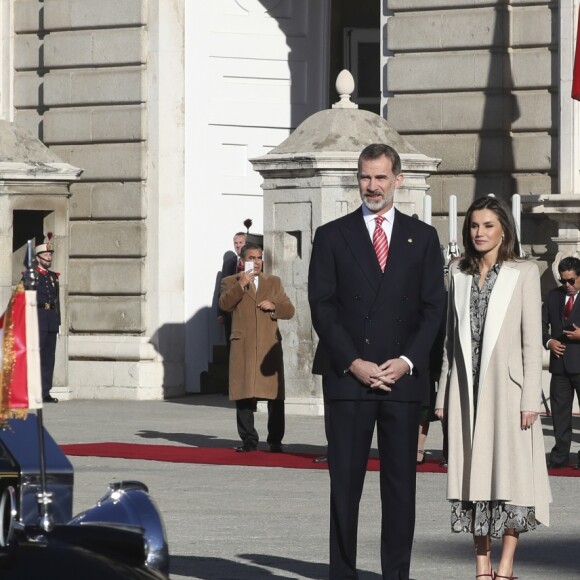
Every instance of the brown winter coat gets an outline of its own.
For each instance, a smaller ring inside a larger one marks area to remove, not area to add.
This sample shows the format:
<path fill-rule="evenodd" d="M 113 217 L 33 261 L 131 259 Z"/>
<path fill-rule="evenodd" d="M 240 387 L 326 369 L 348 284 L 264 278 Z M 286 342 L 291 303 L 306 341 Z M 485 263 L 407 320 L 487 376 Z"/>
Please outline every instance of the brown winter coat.
<path fill-rule="evenodd" d="M 294 307 L 284 291 L 280 278 L 260 273 L 257 294 L 247 289 L 243 289 L 238 282 L 240 274 L 224 278 L 221 282 L 219 306 L 223 311 L 232 313 L 232 324 L 230 350 L 229 396 L 231 400 L 254 398 L 271 400 L 276 399 L 284 400 L 284 374 L 282 344 L 277 319 L 290 319 L 294 314 Z M 263 300 L 272 301 L 276 307 L 275 313 L 264 312 L 256 307 Z"/>
<path fill-rule="evenodd" d="M 542 348 L 540 282 L 537 266 L 529 262 L 507 262 L 502 265 L 490 297 L 483 334 L 477 413 L 474 421 L 471 345 L 470 302 L 472 276 L 464 274 L 455 265 L 451 268 L 447 332 L 442 370 L 436 408 L 444 408 L 448 424 L 448 500 L 502 500 L 515 505 L 535 507 L 537 520 L 549 526 L 549 506 L 551 496 L 547 473 L 541 423 L 538 419 L 529 430 L 520 430 L 520 411 L 540 412 L 541 398 Z"/>

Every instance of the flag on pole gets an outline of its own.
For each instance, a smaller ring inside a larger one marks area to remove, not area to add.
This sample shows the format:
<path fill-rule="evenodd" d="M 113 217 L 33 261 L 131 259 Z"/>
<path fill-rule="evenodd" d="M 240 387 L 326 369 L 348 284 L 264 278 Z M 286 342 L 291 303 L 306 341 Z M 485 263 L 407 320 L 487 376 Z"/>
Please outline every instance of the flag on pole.
<path fill-rule="evenodd" d="M 576 47 L 573 72 L 572 85 L 572 95 L 571 95 L 573 99 L 580 100 L 580 14 L 579 17 L 579 27 L 577 31 Z"/>
<path fill-rule="evenodd" d="M 42 401 L 40 381 L 40 364 L 37 315 L 36 308 L 36 293 L 32 291 L 25 291 L 21 282 L 15 290 L 6 310 L 0 319 L 0 422 L 10 418 L 26 418 L 29 409 L 37 409 L 42 407 Z"/>

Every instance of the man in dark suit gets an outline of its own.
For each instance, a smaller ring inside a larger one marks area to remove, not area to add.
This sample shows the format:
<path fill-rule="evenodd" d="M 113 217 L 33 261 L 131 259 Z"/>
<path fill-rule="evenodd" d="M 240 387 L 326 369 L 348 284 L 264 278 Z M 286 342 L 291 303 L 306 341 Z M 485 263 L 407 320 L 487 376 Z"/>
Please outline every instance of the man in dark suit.
<path fill-rule="evenodd" d="M 221 280 L 229 276 L 242 272 L 244 268 L 243 261 L 240 255 L 242 249 L 246 243 L 247 235 L 243 232 L 237 232 L 233 238 L 233 242 L 235 254 L 231 252 L 227 253 L 222 266 L 221 274 L 219 278 L 219 284 L 221 284 Z M 232 324 L 231 313 L 222 311 L 218 305 L 218 322 L 224 325 L 226 343 L 229 350 L 230 342 L 231 328 Z"/>
<path fill-rule="evenodd" d="M 330 509 L 330 579 L 358 579 L 356 567 L 358 512 L 373 434 L 376 423 L 381 467 L 380 480 L 382 505 L 381 552 L 382 576 L 383 580 L 408 580 L 414 531 L 416 460 L 420 405 L 429 380 L 429 353 L 439 328 L 444 306 L 443 266 L 439 242 L 435 229 L 394 209 L 394 191 L 404 182 L 399 155 L 390 145 L 374 144 L 365 148 L 359 157 L 358 178 L 362 206 L 352 213 L 319 227 L 314 238 L 309 274 L 309 298 L 313 324 L 319 339 L 312 372 L 322 374 L 327 420 L 328 458 L 331 486 Z"/>
<path fill-rule="evenodd" d="M 580 307 L 577 299 L 580 288 L 580 259 L 573 257 L 566 257 L 558 264 L 561 286 L 550 291 L 542 307 L 543 344 L 550 352 L 549 370 L 552 376 L 550 384 L 550 394 L 555 443 L 549 457 L 548 468 L 554 469 L 568 466 L 572 435 L 572 424 L 571 419 L 575 391 L 580 402 Z"/>

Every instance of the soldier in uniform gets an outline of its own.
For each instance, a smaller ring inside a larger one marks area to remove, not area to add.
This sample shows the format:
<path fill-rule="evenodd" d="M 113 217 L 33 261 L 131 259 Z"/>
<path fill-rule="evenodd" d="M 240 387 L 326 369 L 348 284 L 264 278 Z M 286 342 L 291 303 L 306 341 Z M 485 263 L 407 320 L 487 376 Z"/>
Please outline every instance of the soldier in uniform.
<path fill-rule="evenodd" d="M 58 399 L 50 395 L 52 385 L 55 362 L 55 356 L 57 337 L 61 320 L 59 300 L 59 273 L 50 270 L 54 249 L 49 237 L 48 242 L 36 246 L 35 251 L 37 264 L 35 268 L 37 280 L 37 297 L 39 336 L 41 367 L 42 393 L 44 402 L 53 403 L 58 403 Z"/>

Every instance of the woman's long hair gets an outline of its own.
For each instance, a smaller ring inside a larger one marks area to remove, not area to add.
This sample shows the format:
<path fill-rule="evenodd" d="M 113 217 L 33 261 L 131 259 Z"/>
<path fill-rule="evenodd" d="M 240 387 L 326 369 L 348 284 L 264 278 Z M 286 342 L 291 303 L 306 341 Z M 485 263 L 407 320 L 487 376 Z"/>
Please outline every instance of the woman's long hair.
<path fill-rule="evenodd" d="M 467 211 L 463 225 L 462 232 L 464 251 L 464 256 L 460 263 L 459 268 L 464 272 L 471 275 L 479 271 L 479 265 L 481 257 L 480 253 L 474 248 L 471 238 L 470 231 L 473 212 L 481 210 L 490 210 L 494 212 L 498 219 L 502 227 L 504 234 L 499 248 L 498 257 L 498 262 L 503 263 L 504 261 L 520 259 L 520 246 L 517 235 L 517 231 L 514 219 L 511 211 L 505 203 L 499 199 L 489 196 L 476 199 L 470 206 Z"/>

